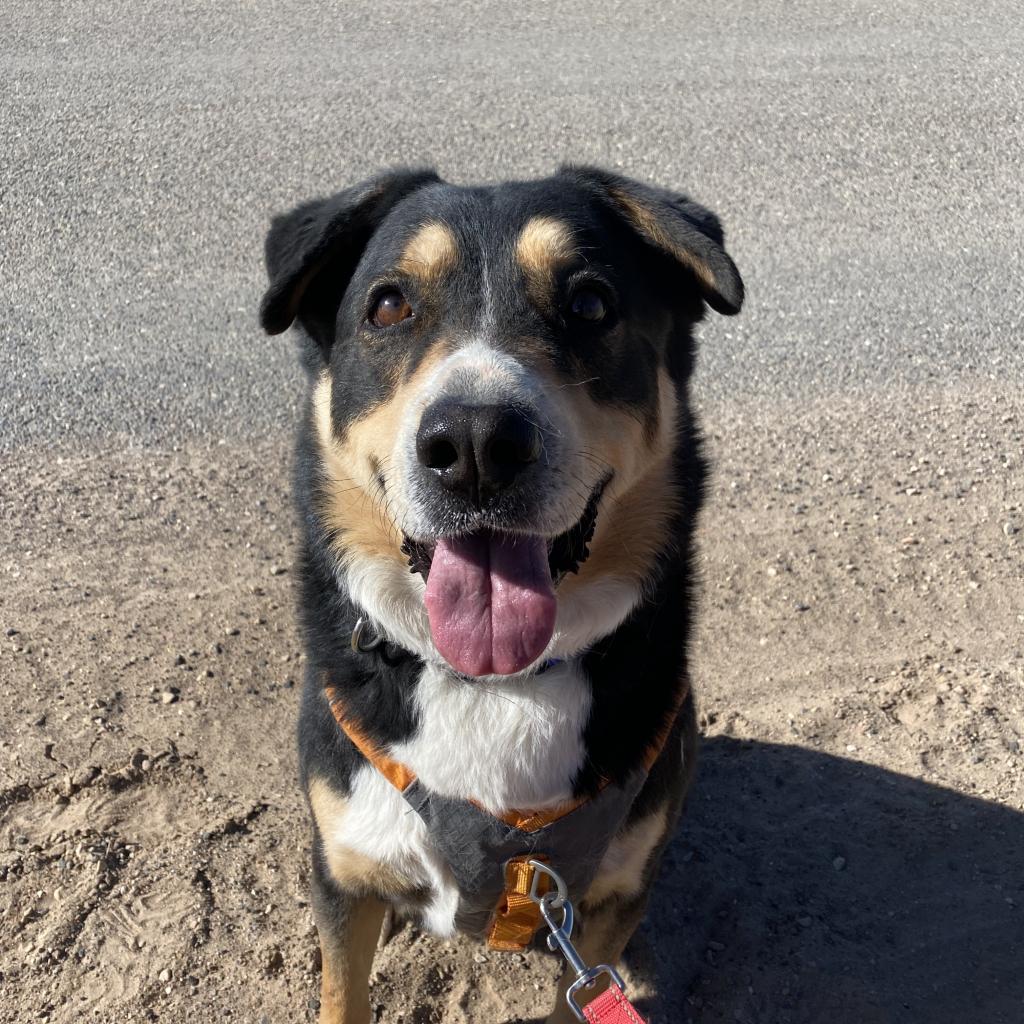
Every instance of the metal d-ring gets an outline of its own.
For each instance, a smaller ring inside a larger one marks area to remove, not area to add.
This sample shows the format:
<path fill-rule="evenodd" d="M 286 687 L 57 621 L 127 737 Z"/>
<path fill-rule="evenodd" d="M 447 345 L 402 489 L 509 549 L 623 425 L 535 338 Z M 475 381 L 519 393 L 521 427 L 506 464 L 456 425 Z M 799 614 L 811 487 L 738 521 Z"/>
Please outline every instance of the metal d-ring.
<path fill-rule="evenodd" d="M 545 899 L 549 908 L 553 910 L 562 909 L 568 899 L 568 890 L 565 881 L 557 872 L 542 861 L 535 859 L 530 859 L 527 864 L 535 870 L 530 883 L 529 899 L 540 905 Z M 550 892 L 544 897 L 539 896 L 539 883 L 541 874 L 545 876 L 555 885 L 555 892 Z"/>
<path fill-rule="evenodd" d="M 351 637 L 351 646 L 354 652 L 363 653 L 372 651 L 383 643 L 382 636 L 374 635 L 367 640 L 366 634 L 370 627 L 365 617 L 359 616 L 355 624 Z"/>

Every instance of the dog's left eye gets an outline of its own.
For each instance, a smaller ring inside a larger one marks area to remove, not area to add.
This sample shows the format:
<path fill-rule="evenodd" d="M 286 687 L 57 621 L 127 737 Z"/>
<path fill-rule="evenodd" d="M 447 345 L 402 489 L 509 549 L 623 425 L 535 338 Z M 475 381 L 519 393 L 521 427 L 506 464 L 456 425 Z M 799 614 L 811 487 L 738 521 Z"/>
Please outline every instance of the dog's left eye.
<path fill-rule="evenodd" d="M 584 287 L 576 290 L 570 298 L 569 311 L 575 318 L 591 323 L 597 323 L 603 320 L 607 313 L 607 305 L 602 295 L 594 288 Z"/>
<path fill-rule="evenodd" d="M 398 289 L 388 289 L 380 294 L 374 302 L 369 319 L 372 324 L 379 328 L 390 327 L 407 319 L 413 315 L 412 308 L 405 296 Z"/>

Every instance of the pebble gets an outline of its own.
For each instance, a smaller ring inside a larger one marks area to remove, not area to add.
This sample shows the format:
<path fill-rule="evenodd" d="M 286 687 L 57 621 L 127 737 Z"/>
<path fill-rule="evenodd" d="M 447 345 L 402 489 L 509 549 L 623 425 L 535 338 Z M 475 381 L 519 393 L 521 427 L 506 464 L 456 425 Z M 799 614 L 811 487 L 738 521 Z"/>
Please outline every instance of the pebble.
<path fill-rule="evenodd" d="M 805 915 L 797 918 L 797 921 L 800 926 L 805 928 L 810 926 L 812 922 L 811 917 Z"/>
<path fill-rule="evenodd" d="M 270 575 L 275 576 L 279 576 L 285 574 L 287 571 L 286 567 L 281 566 L 277 565 L 272 565 L 270 568 Z"/>
<path fill-rule="evenodd" d="M 846 864 L 846 860 L 843 856 L 838 856 L 834 858 L 832 863 L 834 868 L 837 872 L 844 870 Z"/>
<path fill-rule="evenodd" d="M 158 978 L 160 982 L 165 983 L 170 982 L 172 978 L 172 972 L 168 967 L 160 971 Z"/>
<path fill-rule="evenodd" d="M 172 690 L 166 690 L 161 693 L 161 699 L 163 704 L 168 705 L 175 703 L 178 699 L 178 693 Z"/>
<path fill-rule="evenodd" d="M 482 964 L 489 962 L 489 960 L 487 956 L 481 953 L 476 953 L 473 958 L 475 963 Z"/>
<path fill-rule="evenodd" d="M 1006 522 L 1003 526 L 1003 533 L 1007 536 L 1013 536 L 1018 532 L 1018 528 L 1014 524 L 1010 522 Z"/>
<path fill-rule="evenodd" d="M 238 627 L 227 627 L 224 633 L 228 636 L 237 636 L 241 633 Z"/>
<path fill-rule="evenodd" d="M 716 952 L 721 952 L 725 950 L 726 946 L 722 943 L 718 941 L 713 940 L 709 940 L 707 944 L 708 948 Z"/>

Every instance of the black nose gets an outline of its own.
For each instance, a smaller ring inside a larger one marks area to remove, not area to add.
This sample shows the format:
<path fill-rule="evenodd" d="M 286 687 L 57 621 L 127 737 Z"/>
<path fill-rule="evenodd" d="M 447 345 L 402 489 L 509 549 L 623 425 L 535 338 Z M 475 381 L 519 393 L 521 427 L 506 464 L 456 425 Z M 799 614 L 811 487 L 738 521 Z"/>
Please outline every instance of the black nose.
<path fill-rule="evenodd" d="M 482 505 L 510 486 L 540 456 L 542 441 L 540 430 L 520 409 L 509 406 L 471 406 L 443 401 L 430 406 L 424 413 L 417 434 L 416 445 L 419 462 L 436 476 L 446 489 L 467 499 L 477 506 Z"/>

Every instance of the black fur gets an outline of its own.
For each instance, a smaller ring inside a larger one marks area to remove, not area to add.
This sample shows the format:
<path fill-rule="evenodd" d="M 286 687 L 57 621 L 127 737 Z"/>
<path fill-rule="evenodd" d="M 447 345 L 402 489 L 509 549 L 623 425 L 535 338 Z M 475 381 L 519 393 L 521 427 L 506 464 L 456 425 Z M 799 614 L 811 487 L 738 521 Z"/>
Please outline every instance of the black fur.
<path fill-rule="evenodd" d="M 477 316 L 481 248 L 499 271 L 490 282 L 502 317 L 492 343 L 516 353 L 525 346 L 570 379 L 583 381 L 594 400 L 648 421 L 656 412 L 658 367 L 666 367 L 678 388 L 680 408 L 673 470 L 681 497 L 648 588 L 648 597 L 616 632 L 599 640 L 582 658 L 594 697 L 585 737 L 587 760 L 574 784 L 578 794 L 592 794 L 603 779 L 621 779 L 640 761 L 654 736 L 669 721 L 687 677 L 687 650 L 693 606 L 693 532 L 703 497 L 706 469 L 687 393 L 694 362 L 693 326 L 703 317 L 705 302 L 725 313 L 736 313 L 743 300 L 743 284 L 725 248 L 717 217 L 687 198 L 594 169 L 568 167 L 550 179 L 485 188 L 457 188 L 442 183 L 432 171 L 395 171 L 275 219 L 266 244 L 270 286 L 262 306 L 262 323 L 271 334 L 285 330 L 295 318 L 316 344 L 317 357 L 333 374 L 333 421 L 338 432 L 389 393 L 398 374 L 411 372 L 437 337 L 467 332 Z M 359 611 L 339 586 L 328 532 L 320 517 L 321 473 L 311 411 L 300 432 L 295 488 L 302 520 L 301 615 L 310 656 L 299 731 L 303 775 L 324 774 L 344 793 L 361 756 L 337 727 L 322 693 L 326 677 L 343 690 L 347 712 L 371 739 L 382 745 L 408 737 L 417 725 L 412 699 L 421 664 L 414 656 L 353 652 L 349 641 Z M 509 243 L 531 216 L 549 215 L 571 223 L 580 242 L 580 262 L 565 273 L 592 275 L 614 298 L 614 315 L 598 330 L 565 322 L 557 291 L 547 304 L 528 293 L 511 257 Z M 390 330 L 387 343 L 365 321 L 375 293 L 396 283 L 393 269 L 406 242 L 423 223 L 434 218 L 453 228 L 458 241 L 460 266 L 433 290 L 417 291 L 416 281 L 400 281 L 418 309 L 415 319 Z M 688 697 L 665 750 L 634 807 L 633 817 L 662 804 L 677 808 L 685 787 L 679 737 L 694 737 L 693 697 Z M 623 207 L 623 196 L 644 206 L 658 222 L 660 234 L 644 233 Z M 702 277 L 673 254 L 673 247 L 685 249 L 708 270 Z"/>

